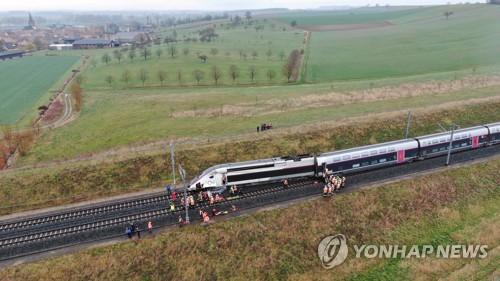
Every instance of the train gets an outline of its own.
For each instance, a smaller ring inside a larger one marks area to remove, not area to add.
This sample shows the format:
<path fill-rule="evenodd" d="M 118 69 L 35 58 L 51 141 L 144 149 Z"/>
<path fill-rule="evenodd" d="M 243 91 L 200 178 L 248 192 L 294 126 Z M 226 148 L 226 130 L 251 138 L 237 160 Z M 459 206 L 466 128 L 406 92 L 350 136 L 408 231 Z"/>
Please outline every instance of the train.
<path fill-rule="evenodd" d="M 338 175 L 343 175 L 390 165 L 396 165 L 446 154 L 448 151 L 451 135 L 449 131 L 434 134 L 377 144 L 336 151 L 323 153 L 315 156 L 308 154 L 293 156 L 279 157 L 216 165 L 207 169 L 193 179 L 188 186 L 188 191 L 217 188 L 224 186 L 245 185 L 280 181 L 286 179 L 306 177 L 323 177 L 323 173 Z M 456 130 L 454 130 L 451 152 L 473 149 L 481 147 L 494 145 L 500 142 L 500 122 Z"/>

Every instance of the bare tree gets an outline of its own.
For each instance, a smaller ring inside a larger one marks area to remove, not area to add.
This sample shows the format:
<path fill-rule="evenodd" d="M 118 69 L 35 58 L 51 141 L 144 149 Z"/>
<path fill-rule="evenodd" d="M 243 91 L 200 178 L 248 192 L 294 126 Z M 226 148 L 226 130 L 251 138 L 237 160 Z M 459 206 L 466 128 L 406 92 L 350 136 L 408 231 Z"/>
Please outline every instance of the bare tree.
<path fill-rule="evenodd" d="M 208 58 L 206 55 L 199 55 L 198 53 L 198 58 L 202 60 L 203 60 L 204 64 Z"/>
<path fill-rule="evenodd" d="M 126 71 L 125 69 L 121 75 L 121 79 L 120 80 L 126 83 L 127 86 L 128 84 L 128 82 L 132 79 L 132 75 L 131 71 L 130 71 L 126 69 Z"/>
<path fill-rule="evenodd" d="M 284 51 L 282 50 L 279 52 L 280 60 L 284 60 L 283 59 L 285 56 L 286 55 Z"/>
<path fill-rule="evenodd" d="M 138 76 L 139 78 L 142 82 L 143 86 L 145 85 L 145 81 L 147 80 L 148 74 L 146 70 L 144 69 L 140 69 Z"/>
<path fill-rule="evenodd" d="M 158 69 L 157 76 L 161 83 L 161 86 L 163 86 L 163 82 L 166 78 L 166 71 L 162 69 L 160 69 L 159 71 Z"/>
<path fill-rule="evenodd" d="M 211 74 L 213 79 L 214 79 L 215 85 L 219 84 L 218 83 L 218 81 L 222 76 L 222 71 L 215 65 L 214 65 L 211 70 Z"/>
<path fill-rule="evenodd" d="M 245 61 L 247 60 L 247 54 L 246 53 L 242 53 L 242 55 Z"/>
<path fill-rule="evenodd" d="M 107 52 L 103 54 L 101 58 L 102 62 L 103 61 L 107 66 L 110 61 L 111 61 L 111 57 Z"/>
<path fill-rule="evenodd" d="M 115 80 L 115 78 L 111 75 L 106 75 L 105 77 L 105 81 L 108 83 L 110 88 L 111 88 L 112 81 L 113 83 Z"/>
<path fill-rule="evenodd" d="M 182 51 L 185 57 L 186 56 L 189 54 L 189 48 L 188 47 L 184 47 Z"/>
<path fill-rule="evenodd" d="M 218 49 L 215 48 L 211 48 L 210 53 L 214 58 L 218 53 Z"/>
<path fill-rule="evenodd" d="M 123 59 L 123 53 L 119 50 L 114 50 L 113 52 L 113 56 L 117 59 L 119 63 L 121 63 L 121 59 Z"/>
<path fill-rule="evenodd" d="M 230 55 L 231 54 L 227 51 L 228 52 L 225 52 L 226 59 L 228 59 Z"/>
<path fill-rule="evenodd" d="M 147 47 L 143 47 L 141 50 L 141 54 L 144 58 L 146 60 L 148 56 L 152 55 L 151 54 L 151 52 L 149 48 Z"/>
<path fill-rule="evenodd" d="M 197 81 L 197 82 L 199 86 L 200 81 L 202 80 L 204 76 L 204 72 L 199 69 L 197 69 L 193 71 L 193 76 L 196 81 Z"/>
<path fill-rule="evenodd" d="M 272 81 L 276 76 L 276 71 L 272 69 L 268 69 L 270 70 L 267 70 L 266 75 L 268 77 L 269 81 Z"/>
<path fill-rule="evenodd" d="M 77 74 L 79 75 L 76 75 L 74 79 L 74 83 L 79 84 L 77 85 L 81 87 L 81 85 L 85 82 L 86 78 L 86 77 L 81 74 Z"/>
<path fill-rule="evenodd" d="M 182 85 L 183 72 L 182 68 L 181 70 L 180 68 L 177 73 L 177 79 L 180 85 L 181 83 Z"/>
<path fill-rule="evenodd" d="M 163 53 L 163 50 L 161 48 L 157 48 L 155 52 L 158 57 L 159 59 Z"/>
<path fill-rule="evenodd" d="M 231 65 L 229 68 L 229 73 L 231 77 L 233 80 L 233 84 L 234 84 L 236 79 L 239 77 L 240 73 L 240 72 L 239 68 L 235 65 Z"/>
<path fill-rule="evenodd" d="M 254 61 L 258 55 L 257 51 L 253 51 L 252 54 Z"/>
<path fill-rule="evenodd" d="M 270 60 L 270 56 L 272 56 L 272 50 L 270 49 L 269 48 L 266 52 L 266 54 L 268 58 L 268 60 Z"/>
<path fill-rule="evenodd" d="M 177 53 L 177 47 L 173 45 L 169 45 L 167 50 L 168 50 L 169 55 L 170 53 L 171 58 L 174 58 L 174 55 L 178 54 Z"/>
<path fill-rule="evenodd" d="M 446 18 L 448 21 L 449 16 L 450 16 L 454 13 L 451 11 L 445 11 L 443 14 Z"/>
<path fill-rule="evenodd" d="M 249 75 L 251 79 L 253 85 L 254 82 L 254 79 L 257 73 L 257 71 L 256 67 L 252 65 L 252 66 L 249 67 Z"/>
<path fill-rule="evenodd" d="M 292 28 L 295 28 L 297 25 L 297 21 L 296 20 L 292 20 L 291 24 Z"/>
<path fill-rule="evenodd" d="M 128 56 L 131 60 L 133 63 L 135 56 L 136 58 L 136 50 L 137 49 L 134 48 L 130 49 L 130 50 L 128 54 Z"/>

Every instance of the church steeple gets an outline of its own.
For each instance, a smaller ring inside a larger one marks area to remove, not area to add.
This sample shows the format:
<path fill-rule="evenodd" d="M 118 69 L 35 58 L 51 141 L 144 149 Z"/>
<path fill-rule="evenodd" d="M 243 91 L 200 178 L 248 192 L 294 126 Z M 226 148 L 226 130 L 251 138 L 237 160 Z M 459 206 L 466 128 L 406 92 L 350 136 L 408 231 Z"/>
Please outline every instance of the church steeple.
<path fill-rule="evenodd" d="M 29 13 L 29 17 L 28 24 L 29 26 L 34 28 L 36 25 L 36 24 L 32 17 L 30 11 Z"/>

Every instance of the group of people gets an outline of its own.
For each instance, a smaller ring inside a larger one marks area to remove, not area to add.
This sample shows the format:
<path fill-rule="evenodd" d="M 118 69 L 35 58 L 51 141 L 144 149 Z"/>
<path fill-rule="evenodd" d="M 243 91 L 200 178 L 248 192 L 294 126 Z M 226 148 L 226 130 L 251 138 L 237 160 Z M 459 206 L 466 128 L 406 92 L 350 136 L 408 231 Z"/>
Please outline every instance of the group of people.
<path fill-rule="evenodd" d="M 334 192 L 339 192 L 340 188 L 343 188 L 345 185 L 346 179 L 344 176 L 334 175 L 328 175 L 328 171 L 326 168 L 324 174 L 323 172 L 323 177 L 325 181 L 325 184 L 323 190 L 323 196 L 329 196 L 333 195 Z"/>
<path fill-rule="evenodd" d="M 125 228 L 125 232 L 128 237 L 131 238 L 136 234 L 137 234 L 138 238 L 141 238 L 141 233 L 139 227 L 135 226 L 136 225 L 132 222 L 131 221 L 130 225 Z M 150 234 L 151 234 L 153 229 L 153 225 L 151 220 L 149 220 L 147 224 L 147 227 Z"/>

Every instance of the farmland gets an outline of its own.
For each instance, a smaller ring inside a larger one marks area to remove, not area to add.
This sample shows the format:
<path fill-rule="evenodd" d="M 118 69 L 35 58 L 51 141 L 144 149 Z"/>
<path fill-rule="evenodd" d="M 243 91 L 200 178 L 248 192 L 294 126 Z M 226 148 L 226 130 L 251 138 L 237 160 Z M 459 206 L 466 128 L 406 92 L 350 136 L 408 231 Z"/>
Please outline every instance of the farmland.
<path fill-rule="evenodd" d="M 17 59 L 5 61 L 0 61 L 0 83 L 1 87 L 0 96 L 0 124 L 7 124 L 16 123 L 29 112 L 35 111 L 38 106 L 47 102 L 49 97 L 53 96 L 47 91 L 59 89 L 61 85 L 54 85 L 57 80 L 58 82 L 63 74 L 68 72 L 71 67 L 79 60 L 79 57 L 73 56 L 47 57 L 41 55 L 36 57 L 25 57 L 21 59 Z"/>

